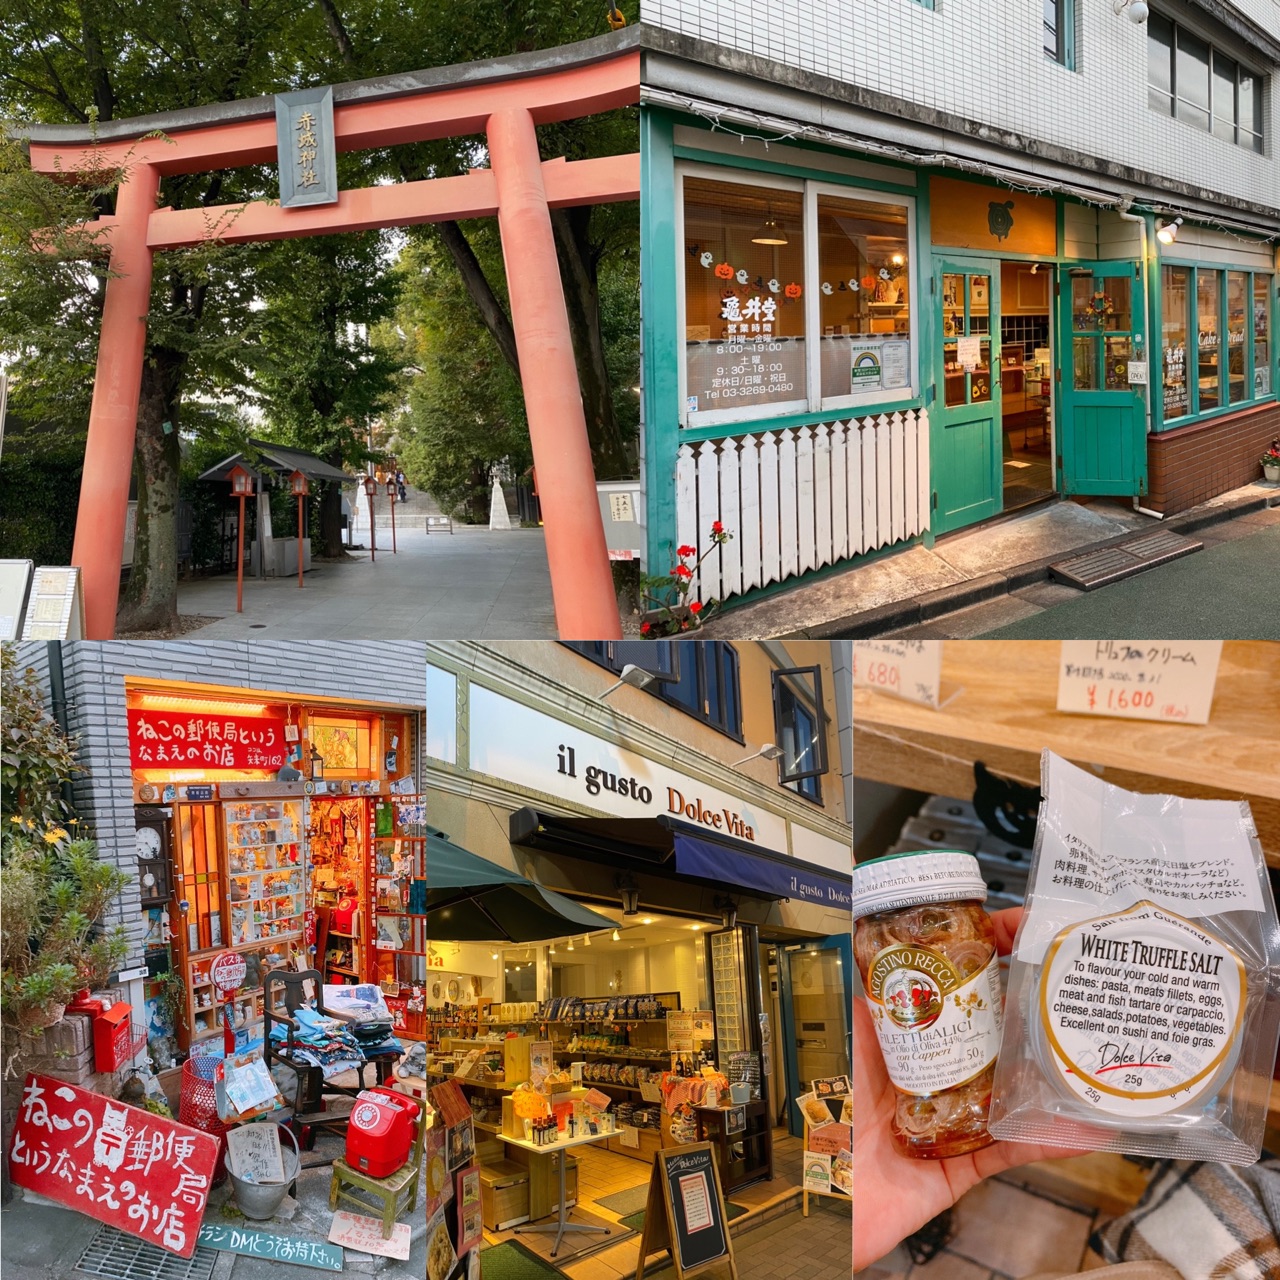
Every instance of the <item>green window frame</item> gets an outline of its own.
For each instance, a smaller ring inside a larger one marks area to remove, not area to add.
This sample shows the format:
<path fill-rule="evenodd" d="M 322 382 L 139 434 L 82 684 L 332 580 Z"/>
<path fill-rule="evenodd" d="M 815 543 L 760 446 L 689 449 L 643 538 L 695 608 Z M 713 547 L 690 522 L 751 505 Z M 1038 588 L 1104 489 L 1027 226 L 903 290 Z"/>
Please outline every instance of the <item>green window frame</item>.
<path fill-rule="evenodd" d="M 1071 71 L 1076 70 L 1076 33 L 1075 10 L 1076 0 L 1043 0 L 1043 44 L 1045 57 Z"/>
<path fill-rule="evenodd" d="M 1161 320 L 1160 387 L 1157 397 L 1161 429 L 1184 425 L 1276 399 L 1275 345 L 1276 333 L 1275 273 L 1217 264 L 1165 260 L 1161 263 L 1159 300 Z"/>

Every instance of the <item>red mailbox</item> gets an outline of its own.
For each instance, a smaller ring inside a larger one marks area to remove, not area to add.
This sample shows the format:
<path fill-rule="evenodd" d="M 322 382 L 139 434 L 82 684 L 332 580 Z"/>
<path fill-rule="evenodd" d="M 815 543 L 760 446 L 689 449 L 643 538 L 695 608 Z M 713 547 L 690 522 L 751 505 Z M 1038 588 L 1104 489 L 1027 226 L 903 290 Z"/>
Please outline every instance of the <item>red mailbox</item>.
<path fill-rule="evenodd" d="M 93 1030 L 96 1071 L 103 1073 L 117 1071 L 131 1056 L 131 1008 L 128 1003 L 118 1002 L 100 1016 L 94 1019 Z"/>
<path fill-rule="evenodd" d="M 414 1138 L 414 1122 L 418 1112 L 417 1103 L 392 1089 L 380 1088 L 361 1091 L 352 1110 L 347 1132 L 346 1162 L 352 1168 L 376 1178 L 388 1177 L 407 1162 Z"/>

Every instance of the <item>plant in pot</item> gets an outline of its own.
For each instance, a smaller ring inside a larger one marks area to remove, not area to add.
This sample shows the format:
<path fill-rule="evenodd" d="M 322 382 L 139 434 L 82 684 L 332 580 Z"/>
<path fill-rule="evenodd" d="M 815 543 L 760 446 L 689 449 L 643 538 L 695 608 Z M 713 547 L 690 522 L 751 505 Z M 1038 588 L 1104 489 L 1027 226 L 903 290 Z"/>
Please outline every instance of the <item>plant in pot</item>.
<path fill-rule="evenodd" d="M 1274 439 L 1269 447 L 1264 453 L 1260 460 L 1266 480 L 1272 482 L 1280 482 L 1280 437 Z"/>
<path fill-rule="evenodd" d="M 689 598 L 698 570 L 707 556 L 732 539 L 733 535 L 725 529 L 720 521 L 715 521 L 711 527 L 708 547 L 700 554 L 695 546 L 685 545 L 676 548 L 677 564 L 666 574 L 641 577 L 641 600 L 647 606 L 640 628 L 643 637 L 653 639 L 686 633 L 699 629 L 720 606 L 722 602 L 715 598 L 705 601 Z"/>

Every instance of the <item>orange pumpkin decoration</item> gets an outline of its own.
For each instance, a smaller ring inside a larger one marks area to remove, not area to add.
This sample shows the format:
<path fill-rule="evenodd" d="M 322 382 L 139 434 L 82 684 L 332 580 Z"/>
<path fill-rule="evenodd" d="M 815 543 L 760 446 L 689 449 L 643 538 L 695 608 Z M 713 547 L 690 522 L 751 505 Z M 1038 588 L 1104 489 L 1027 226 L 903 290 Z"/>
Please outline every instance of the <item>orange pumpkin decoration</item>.
<path fill-rule="evenodd" d="M 728 280 L 734 277 L 734 268 L 727 262 L 722 262 L 715 267 L 715 275 L 719 278 Z"/>
<path fill-rule="evenodd" d="M 872 274 L 866 274 L 860 281 L 862 287 L 869 290 L 875 288 L 876 282 L 876 277 Z"/>
<path fill-rule="evenodd" d="M 784 289 L 785 298 L 792 299 L 800 298 L 802 291 L 801 287 L 798 283 L 792 282 L 786 285 Z"/>

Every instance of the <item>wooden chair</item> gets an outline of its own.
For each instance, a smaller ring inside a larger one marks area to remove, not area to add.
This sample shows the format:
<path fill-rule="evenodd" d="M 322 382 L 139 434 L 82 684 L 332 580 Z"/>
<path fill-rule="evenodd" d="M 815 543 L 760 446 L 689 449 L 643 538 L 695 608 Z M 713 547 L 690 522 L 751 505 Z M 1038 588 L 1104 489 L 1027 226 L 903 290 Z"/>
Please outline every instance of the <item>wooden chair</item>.
<path fill-rule="evenodd" d="M 349 1119 L 350 1106 L 338 1111 L 326 1109 L 326 1098 L 354 1099 L 360 1090 L 327 1084 L 321 1068 L 296 1057 L 299 1047 L 293 1039 L 300 1026 L 295 1015 L 300 1008 L 310 1007 L 305 985 L 309 981 L 315 994 L 315 1013 L 344 1022 L 351 1022 L 350 1016 L 326 1010 L 323 1000 L 323 976 L 317 970 L 293 971 L 277 969 L 266 973 L 263 983 L 264 1033 L 264 1058 L 269 1070 L 276 1064 L 284 1066 L 295 1078 L 296 1083 L 292 1102 L 292 1126 L 308 1151 L 314 1146 L 314 1130 L 324 1128 L 339 1132 L 344 1131 Z M 271 1032 L 275 1022 L 288 1027 L 288 1036 L 282 1048 L 272 1041 Z M 277 1007 L 277 1001 L 283 1004 L 283 1013 Z"/>
<path fill-rule="evenodd" d="M 416 1098 L 406 1097 L 417 1109 L 415 1120 L 415 1136 L 408 1160 L 401 1168 L 385 1178 L 376 1178 L 354 1169 L 342 1158 L 334 1158 L 329 1200 L 331 1210 L 336 1209 L 340 1199 L 350 1203 L 360 1213 L 368 1215 L 371 1206 L 366 1197 L 380 1204 L 380 1211 L 372 1215 L 381 1218 L 383 1238 L 390 1239 L 400 1213 L 410 1213 L 416 1208 L 425 1141 L 426 1115 L 424 1104 Z"/>

